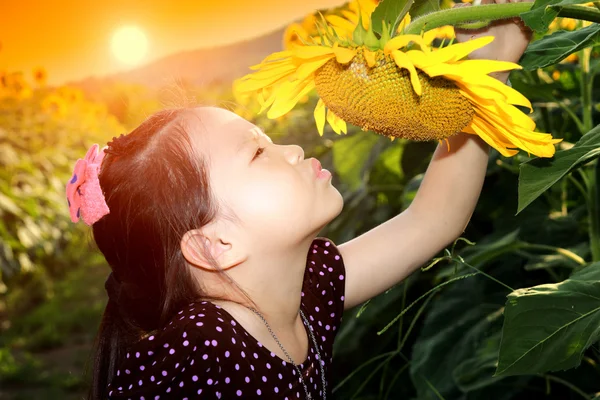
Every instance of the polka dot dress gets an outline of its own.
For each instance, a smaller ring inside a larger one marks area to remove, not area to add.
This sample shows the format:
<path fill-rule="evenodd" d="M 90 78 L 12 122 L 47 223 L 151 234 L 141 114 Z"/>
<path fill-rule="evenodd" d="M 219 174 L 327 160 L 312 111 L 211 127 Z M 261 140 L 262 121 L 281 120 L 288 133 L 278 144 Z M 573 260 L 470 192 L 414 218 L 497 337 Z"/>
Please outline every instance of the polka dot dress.
<path fill-rule="evenodd" d="M 245 330 L 226 310 L 210 302 L 202 301 L 191 304 L 175 316 L 165 328 L 133 345 L 117 364 L 116 371 L 108 387 L 109 399 L 215 399 L 256 398 L 293 400 L 305 398 L 305 393 L 294 366 L 266 348 Z M 330 369 L 334 339 L 341 323 L 344 303 L 345 281 L 345 270 L 342 258 L 336 246 L 327 238 L 316 238 L 312 243 L 309 251 L 301 296 L 301 308 L 312 326 L 323 360 L 319 360 L 310 335 L 308 357 L 299 366 L 308 389 L 315 400 L 323 397 L 321 374 L 318 362 L 324 364 L 328 394 L 330 399 Z"/>

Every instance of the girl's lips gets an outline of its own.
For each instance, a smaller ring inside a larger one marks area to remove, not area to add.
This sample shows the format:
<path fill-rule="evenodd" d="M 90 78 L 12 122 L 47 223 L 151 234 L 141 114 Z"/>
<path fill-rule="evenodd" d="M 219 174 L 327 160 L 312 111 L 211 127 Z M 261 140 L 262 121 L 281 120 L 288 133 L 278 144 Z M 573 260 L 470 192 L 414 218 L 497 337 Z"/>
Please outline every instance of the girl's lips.
<path fill-rule="evenodd" d="M 331 177 L 331 173 L 326 169 L 323 169 L 320 162 L 315 158 L 311 158 L 311 163 L 313 167 L 313 169 L 315 173 L 316 178 L 321 179 L 325 179 Z"/>

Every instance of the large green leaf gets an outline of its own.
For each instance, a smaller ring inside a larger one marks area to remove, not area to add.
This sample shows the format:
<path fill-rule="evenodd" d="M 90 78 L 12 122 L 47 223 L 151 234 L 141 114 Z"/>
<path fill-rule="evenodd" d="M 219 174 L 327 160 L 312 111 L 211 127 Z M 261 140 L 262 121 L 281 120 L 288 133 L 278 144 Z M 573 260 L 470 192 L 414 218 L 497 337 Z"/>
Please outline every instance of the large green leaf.
<path fill-rule="evenodd" d="M 568 280 L 555 284 L 546 284 L 516 290 L 509 294 L 505 309 L 505 319 L 497 369 L 494 376 L 522 375 L 569 369 L 579 366 L 584 351 L 600 339 L 600 263 L 595 263 L 574 274 Z"/>
<path fill-rule="evenodd" d="M 383 0 L 378 5 L 371 15 L 371 22 L 373 31 L 379 34 L 382 34 L 382 21 L 384 21 L 388 27 L 393 27 L 389 30 L 392 35 L 396 31 L 398 26 L 415 1 L 416 0 Z"/>
<path fill-rule="evenodd" d="M 558 31 L 537 41 L 529 45 L 520 62 L 524 69 L 533 70 L 555 64 L 566 58 L 571 54 L 584 48 L 595 45 L 600 42 L 600 24 L 593 24 L 589 26 L 575 31 Z"/>
<path fill-rule="evenodd" d="M 534 4 L 529 11 L 522 13 L 520 16 L 527 25 L 532 29 L 536 31 L 543 32 L 547 31 L 550 24 L 557 16 L 562 7 L 569 5 L 571 5 L 587 3 L 589 1 L 583 0 L 536 0 Z"/>
<path fill-rule="evenodd" d="M 544 158 L 537 158 L 522 164 L 520 167 L 518 203 L 518 208 L 517 213 L 520 212 L 539 196 L 567 174 L 585 163 L 589 162 L 600 156 L 600 124 L 586 134 L 570 149 L 556 152 L 552 159 Z"/>
<path fill-rule="evenodd" d="M 498 354 L 498 350 L 501 338 L 501 332 L 497 331 L 492 335 L 482 340 L 471 358 L 468 358 L 457 365 L 453 372 L 453 377 L 457 385 L 463 393 L 476 390 L 492 384 L 503 378 L 494 377 L 493 373 L 496 367 Z"/>
<path fill-rule="evenodd" d="M 461 393 L 460 386 L 469 386 L 473 389 L 479 389 L 500 379 L 491 377 L 493 371 L 488 364 L 489 352 L 482 349 L 487 344 L 493 345 L 493 338 L 501 329 L 501 311 L 506 289 L 482 276 L 478 276 L 456 282 L 444 289 L 431 304 L 420 334 L 413 347 L 410 369 L 411 376 L 419 400 L 438 400 L 437 392 L 447 399 L 459 399 Z M 471 368 L 468 375 L 464 368 L 466 361 Z M 492 396 L 487 399 L 496 399 L 500 397 Z"/>
<path fill-rule="evenodd" d="M 363 176 L 364 172 L 363 167 L 371 157 L 373 148 L 378 143 L 380 136 L 372 133 L 359 132 L 355 134 L 338 140 L 334 143 L 333 150 L 333 162 L 336 172 L 342 181 L 348 185 L 351 190 L 357 189 L 363 181 Z"/>
<path fill-rule="evenodd" d="M 409 11 L 410 15 L 413 20 L 418 17 L 426 14 L 440 10 L 440 0 L 415 0 L 413 5 L 411 6 Z"/>

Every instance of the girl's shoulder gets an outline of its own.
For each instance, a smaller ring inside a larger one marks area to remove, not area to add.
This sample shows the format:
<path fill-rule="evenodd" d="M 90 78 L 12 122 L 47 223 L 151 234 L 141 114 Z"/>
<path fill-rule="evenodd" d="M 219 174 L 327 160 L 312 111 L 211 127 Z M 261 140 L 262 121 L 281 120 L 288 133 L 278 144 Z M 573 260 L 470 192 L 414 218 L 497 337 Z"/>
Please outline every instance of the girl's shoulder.
<path fill-rule="evenodd" d="M 332 240 L 322 237 L 317 237 L 313 241 L 309 250 L 302 291 L 302 306 L 307 312 L 307 316 L 311 322 L 316 324 L 317 331 L 321 331 L 322 340 L 328 339 L 331 345 L 341 323 L 344 309 L 345 291 L 345 277 L 346 273 L 342 257 L 337 247 Z"/>
<path fill-rule="evenodd" d="M 225 329 L 224 320 L 217 313 L 218 309 L 205 302 L 195 302 L 189 304 L 180 311 L 162 328 L 150 334 L 133 344 L 115 366 L 115 371 L 108 389 L 110 398 L 130 398 L 134 396 L 162 393 L 170 396 L 187 393 L 193 388 L 197 391 L 216 382 L 219 370 L 216 348 L 217 344 L 215 338 L 209 339 L 208 330 Z"/>
<path fill-rule="evenodd" d="M 335 244 L 329 238 L 317 237 L 313 241 L 309 250 L 304 280 L 304 285 L 307 289 L 315 291 L 317 288 L 320 293 L 327 289 L 319 286 L 325 285 L 331 288 L 338 293 L 343 305 L 343 297 L 345 290 L 345 279 L 346 273 L 344 263 L 340 252 Z"/>

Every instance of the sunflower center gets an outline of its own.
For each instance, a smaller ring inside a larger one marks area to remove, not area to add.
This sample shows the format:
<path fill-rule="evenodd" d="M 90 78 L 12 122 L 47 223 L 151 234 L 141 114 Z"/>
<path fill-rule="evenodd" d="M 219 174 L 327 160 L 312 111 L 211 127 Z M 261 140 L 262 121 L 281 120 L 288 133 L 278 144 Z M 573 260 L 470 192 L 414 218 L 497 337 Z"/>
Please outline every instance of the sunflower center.
<path fill-rule="evenodd" d="M 344 120 L 360 127 L 364 130 L 371 130 L 379 134 L 419 141 L 440 140 L 458 133 L 470 123 L 474 114 L 473 108 L 468 100 L 460 94 L 456 85 L 451 81 L 442 77 L 431 78 L 419 70 L 418 74 L 422 87 L 422 96 L 415 94 L 411 84 L 409 72 L 405 69 L 400 69 L 391 57 L 387 56 L 381 51 L 377 52 L 375 66 L 369 67 L 364 57 L 363 49 L 360 49 L 352 61 L 345 65 L 340 64 L 333 58 L 315 73 L 316 90 L 328 108 Z"/>

